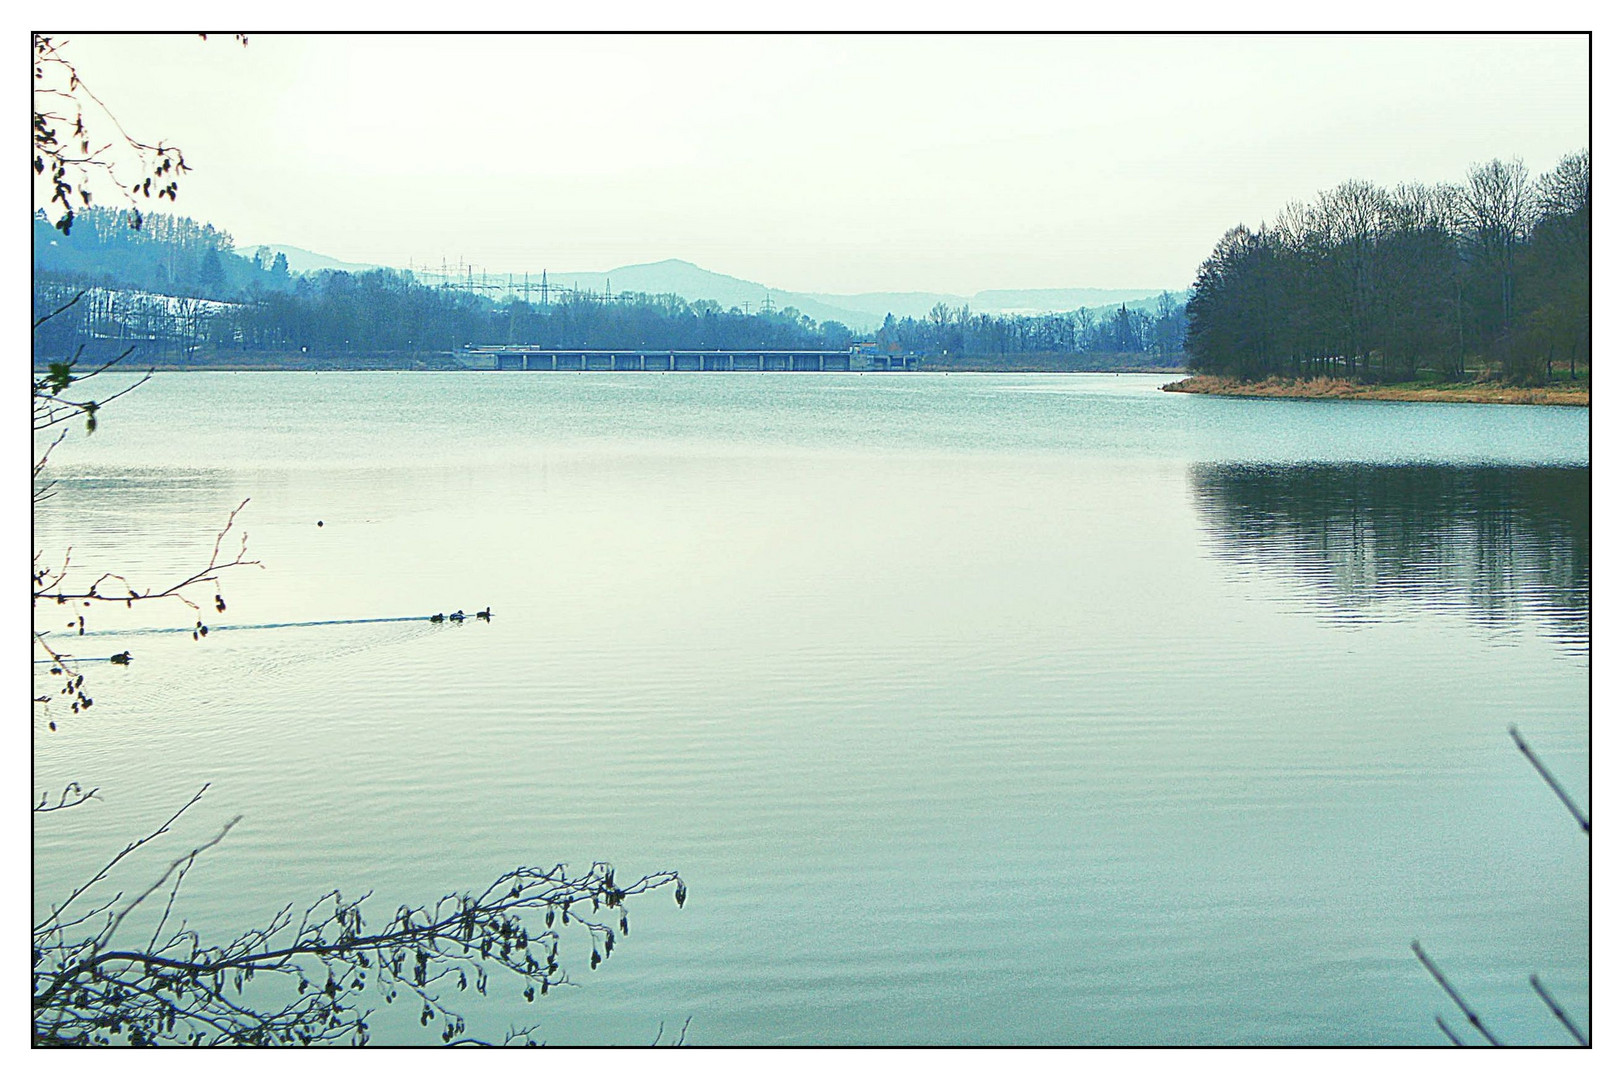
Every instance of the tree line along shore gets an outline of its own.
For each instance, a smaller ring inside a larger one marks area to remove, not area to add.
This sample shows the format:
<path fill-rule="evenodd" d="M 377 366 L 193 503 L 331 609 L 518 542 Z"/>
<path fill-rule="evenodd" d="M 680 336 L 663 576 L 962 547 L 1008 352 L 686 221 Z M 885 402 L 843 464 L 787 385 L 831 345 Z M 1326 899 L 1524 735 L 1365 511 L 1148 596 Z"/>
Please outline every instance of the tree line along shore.
<path fill-rule="evenodd" d="M 1348 181 L 1308 202 L 1287 204 L 1270 223 L 1230 228 L 1200 267 L 1187 310 L 1186 351 L 1192 378 L 1175 387 L 1179 391 L 1265 397 L 1319 397 L 1587 404 L 1591 369 L 1591 171 L 1587 149 L 1566 155 L 1551 171 L 1533 180 L 1519 159 L 1474 165 L 1462 184 L 1405 184 L 1389 189 L 1361 180 Z"/>

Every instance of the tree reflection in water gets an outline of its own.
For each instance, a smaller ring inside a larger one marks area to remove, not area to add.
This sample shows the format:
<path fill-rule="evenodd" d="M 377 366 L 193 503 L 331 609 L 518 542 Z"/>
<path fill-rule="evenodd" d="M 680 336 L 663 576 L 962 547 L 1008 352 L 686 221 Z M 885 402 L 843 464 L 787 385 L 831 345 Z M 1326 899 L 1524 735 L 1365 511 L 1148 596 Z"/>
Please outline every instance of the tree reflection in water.
<path fill-rule="evenodd" d="M 1532 467 L 1330 464 L 1279 466 L 1196 464 L 1190 470 L 1191 493 L 1217 557 L 1244 570 L 1281 570 L 1310 585 L 1316 606 L 1336 621 L 1375 621 L 1392 617 L 1397 599 L 1435 611 L 1458 613 L 1491 630 L 1506 630 L 1528 620 L 1571 652 L 1587 654 L 1590 624 L 1591 491 L 1589 467 Z"/>

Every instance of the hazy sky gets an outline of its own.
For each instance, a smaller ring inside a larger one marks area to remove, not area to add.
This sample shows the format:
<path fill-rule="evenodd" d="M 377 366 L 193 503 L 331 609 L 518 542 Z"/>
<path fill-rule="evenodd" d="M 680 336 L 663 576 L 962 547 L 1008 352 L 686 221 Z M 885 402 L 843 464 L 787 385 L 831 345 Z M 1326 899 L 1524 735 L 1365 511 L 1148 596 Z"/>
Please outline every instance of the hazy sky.
<path fill-rule="evenodd" d="M 1519 155 L 1535 175 L 1588 142 L 1588 40 L 1581 36 L 510 36 L 265 36 L 242 48 L 227 37 L 71 36 L 62 50 L 133 135 L 178 143 L 190 164 L 177 211 L 225 227 L 242 243 L 287 243 L 349 260 L 401 265 L 463 259 L 493 272 L 597 269 L 674 257 L 781 288 L 811 291 L 928 290 L 967 294 L 985 288 L 1185 286 L 1224 228 L 1272 216 L 1281 205 L 1357 176 L 1379 182 L 1462 180 L 1472 162 Z"/>

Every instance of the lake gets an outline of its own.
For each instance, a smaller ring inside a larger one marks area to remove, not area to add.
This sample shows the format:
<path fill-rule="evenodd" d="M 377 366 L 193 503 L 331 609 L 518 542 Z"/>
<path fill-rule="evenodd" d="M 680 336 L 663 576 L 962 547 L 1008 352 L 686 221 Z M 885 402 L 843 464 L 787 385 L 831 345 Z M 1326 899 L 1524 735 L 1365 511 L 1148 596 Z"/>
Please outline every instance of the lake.
<path fill-rule="evenodd" d="M 194 642 L 185 608 L 92 612 L 80 655 L 133 654 L 129 668 L 88 664 L 94 709 L 35 718 L 35 787 L 96 784 L 102 801 L 35 824 L 35 903 L 50 901 L 212 782 L 145 876 L 240 812 L 242 824 L 188 876 L 179 907 L 202 931 L 223 936 L 332 889 L 374 893 L 375 915 L 486 883 L 518 864 L 614 862 L 622 878 L 675 868 L 690 890 L 680 911 L 667 891 L 631 901 L 629 935 L 598 970 L 564 948 L 575 985 L 529 1005 L 514 988 L 447 1001 L 487 1038 L 530 1022 L 550 1044 L 648 1043 L 681 1029 L 696 1044 L 1436 1044 L 1467 1025 L 1409 951 L 1417 937 L 1500 1038 L 1525 1043 L 1568 1041 L 1527 984 L 1532 972 L 1589 1028 L 1590 843 L 1507 736 L 1513 723 L 1584 809 L 1589 806 L 1591 500 L 1588 409 L 1370 402 L 1249 401 L 1160 393 L 1161 376 L 529 373 L 165 373 L 106 409 L 96 435 L 75 434 L 52 458 L 58 493 L 36 518 L 35 547 L 152 587 L 202 565 L 227 515 L 240 501 L 253 567 L 230 573 L 211 635 Z M 433 1040 L 408 1004 L 377 1015 L 376 1042 Z M 428 614 L 489 607 L 492 621 L 431 624 Z"/>

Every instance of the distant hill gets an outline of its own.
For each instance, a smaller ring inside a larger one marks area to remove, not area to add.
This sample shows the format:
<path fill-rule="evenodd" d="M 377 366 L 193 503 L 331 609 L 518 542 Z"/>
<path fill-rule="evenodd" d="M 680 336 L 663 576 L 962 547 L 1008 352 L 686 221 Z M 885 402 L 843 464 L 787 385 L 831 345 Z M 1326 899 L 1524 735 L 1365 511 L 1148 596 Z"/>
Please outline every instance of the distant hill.
<path fill-rule="evenodd" d="M 838 305 L 861 314 L 861 325 L 866 328 L 876 327 L 881 324 L 887 314 L 893 314 L 898 318 L 909 316 L 922 319 L 940 302 L 956 310 L 971 302 L 969 297 L 925 292 L 872 292 L 855 294 L 806 294 L 819 301 Z"/>
<path fill-rule="evenodd" d="M 1153 306 L 1163 291 L 1171 292 L 1176 301 L 1186 300 L 1187 290 L 1082 288 L 1078 289 L 987 290 L 976 293 L 970 304 L 974 310 L 995 313 L 1026 314 L 1059 311 L 1072 311 L 1083 308 L 1115 307 L 1124 303 L 1130 308 Z"/>
<path fill-rule="evenodd" d="M 1130 308 L 1153 308 L 1163 289 L 1112 289 L 1082 288 L 1078 289 L 982 290 L 971 296 L 922 292 L 880 292 L 856 294 L 805 294 L 820 301 L 862 313 L 867 319 L 866 326 L 877 326 L 887 314 L 924 318 L 939 302 L 956 311 L 968 305 L 972 312 L 990 314 L 1038 314 L 1117 306 L 1124 303 Z M 1168 290 L 1181 302 L 1186 296 L 1185 290 Z"/>
<path fill-rule="evenodd" d="M 1108 289 L 1094 288 L 1014 290 L 984 290 L 972 296 L 926 292 L 878 292 L 843 294 L 793 292 L 710 271 L 684 260 L 670 259 L 659 262 L 624 266 L 607 271 L 547 272 L 552 285 L 585 289 L 677 294 L 688 300 L 713 299 L 725 308 L 747 304 L 754 310 L 768 297 L 777 308 L 792 306 L 817 321 L 836 320 L 859 332 L 880 326 L 885 316 L 924 318 L 939 303 L 956 310 L 968 305 L 974 312 L 992 314 L 1029 314 L 1127 305 L 1131 308 L 1153 308 L 1163 289 Z M 1170 290 L 1178 301 L 1186 299 L 1186 290 Z M 539 280 L 539 273 L 531 271 L 531 282 Z"/>
<path fill-rule="evenodd" d="M 830 301 L 816 295 L 791 292 L 708 270 L 681 259 L 668 259 L 659 262 L 628 265 L 605 271 L 548 271 L 547 278 L 551 285 L 601 291 L 606 287 L 615 292 L 626 291 L 675 294 L 689 301 L 707 299 L 715 301 L 725 309 L 735 307 L 758 310 L 767 298 L 777 308 L 793 307 L 817 322 L 837 321 L 854 328 L 876 325 L 883 319 L 883 311 L 876 321 L 869 312 Z M 530 271 L 531 284 L 539 280 L 540 272 Z"/>
<path fill-rule="evenodd" d="M 251 259 L 263 248 L 268 252 L 267 263 L 278 252 L 286 256 L 290 272 L 298 274 L 321 270 L 336 270 L 350 272 L 361 272 L 379 268 L 376 264 L 347 262 L 294 246 L 269 244 L 265 245 L 242 245 L 235 248 L 236 255 Z"/>
<path fill-rule="evenodd" d="M 837 321 L 858 332 L 872 331 L 887 316 L 923 318 L 939 303 L 956 310 L 968 305 L 973 312 L 991 314 L 1031 314 L 1126 305 L 1132 308 L 1151 310 L 1163 289 L 1060 288 L 983 290 L 971 296 L 926 292 L 876 292 L 841 294 L 790 291 L 708 270 L 686 260 L 675 258 L 602 270 L 579 271 L 529 270 L 531 286 L 540 284 L 543 272 L 552 288 L 676 295 L 688 301 L 713 300 L 725 309 L 736 307 L 755 312 L 768 300 L 777 309 L 793 307 L 816 322 Z M 239 245 L 236 253 L 250 258 L 261 248 L 286 254 L 290 271 L 297 274 L 320 270 L 364 271 L 376 268 L 375 264 L 347 262 L 291 245 Z M 417 278 L 429 284 L 438 281 L 438 274 L 418 268 Z M 1186 289 L 1169 290 L 1180 301 L 1187 297 Z"/>

